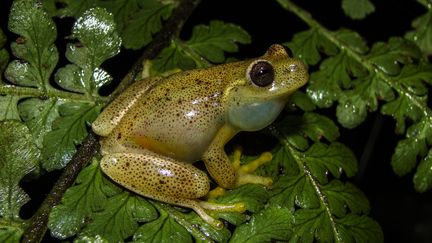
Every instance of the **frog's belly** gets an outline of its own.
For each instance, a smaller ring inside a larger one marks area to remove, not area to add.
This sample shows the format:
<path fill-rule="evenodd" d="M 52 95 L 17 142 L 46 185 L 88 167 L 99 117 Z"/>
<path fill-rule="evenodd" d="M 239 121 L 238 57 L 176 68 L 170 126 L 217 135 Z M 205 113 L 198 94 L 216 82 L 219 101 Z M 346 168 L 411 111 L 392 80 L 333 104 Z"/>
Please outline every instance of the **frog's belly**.
<path fill-rule="evenodd" d="M 146 149 L 150 150 L 159 154 L 163 154 L 174 159 L 192 163 L 201 159 L 204 153 L 212 141 L 218 129 L 217 127 L 207 127 L 204 129 L 200 129 L 189 127 L 185 127 L 174 129 L 170 129 L 169 125 L 158 125 L 158 129 L 149 130 L 142 132 L 136 133 L 135 138 L 135 143 Z"/>

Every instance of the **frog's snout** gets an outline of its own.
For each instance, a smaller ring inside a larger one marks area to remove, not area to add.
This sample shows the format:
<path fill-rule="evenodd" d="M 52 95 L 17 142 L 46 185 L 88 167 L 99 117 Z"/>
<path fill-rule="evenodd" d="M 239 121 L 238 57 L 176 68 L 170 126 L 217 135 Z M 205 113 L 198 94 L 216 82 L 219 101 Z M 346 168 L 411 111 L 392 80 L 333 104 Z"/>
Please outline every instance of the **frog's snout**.
<path fill-rule="evenodd" d="M 309 79 L 308 67 L 303 62 L 298 59 L 294 59 L 292 63 L 290 63 L 287 67 L 287 72 L 289 73 L 290 79 L 290 80 L 294 82 L 290 85 L 294 86 L 291 88 L 297 89 L 305 85 Z"/>

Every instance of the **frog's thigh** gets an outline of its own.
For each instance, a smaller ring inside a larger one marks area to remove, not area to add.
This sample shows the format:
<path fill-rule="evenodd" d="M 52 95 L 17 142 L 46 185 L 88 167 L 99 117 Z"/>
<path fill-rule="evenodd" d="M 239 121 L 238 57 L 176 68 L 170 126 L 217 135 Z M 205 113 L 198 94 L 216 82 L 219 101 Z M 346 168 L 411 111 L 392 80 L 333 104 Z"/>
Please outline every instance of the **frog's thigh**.
<path fill-rule="evenodd" d="M 111 179 L 125 187 L 141 195 L 165 202 L 184 206 L 191 207 L 190 202 L 183 199 L 196 199 L 205 196 L 208 192 L 210 187 L 210 183 L 206 174 L 202 171 L 189 164 L 185 164 L 164 156 L 127 153 L 116 153 L 103 156 L 101 162 L 101 168 Z"/>

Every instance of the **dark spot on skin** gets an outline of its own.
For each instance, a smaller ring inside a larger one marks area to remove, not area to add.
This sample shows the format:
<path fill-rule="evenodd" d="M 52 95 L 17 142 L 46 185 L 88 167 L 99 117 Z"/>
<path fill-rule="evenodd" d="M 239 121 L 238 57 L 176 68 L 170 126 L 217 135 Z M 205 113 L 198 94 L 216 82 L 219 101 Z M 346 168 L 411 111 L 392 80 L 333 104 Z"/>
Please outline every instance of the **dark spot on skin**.
<path fill-rule="evenodd" d="M 202 85 L 203 81 L 198 79 L 194 80 L 196 81 L 196 84 L 200 85 L 201 83 Z"/>
<path fill-rule="evenodd" d="M 162 184 L 166 184 L 166 182 L 162 180 L 159 180 L 159 183 Z"/>
<path fill-rule="evenodd" d="M 133 118 L 136 119 L 138 115 L 136 113 Z"/>
<path fill-rule="evenodd" d="M 125 165 L 127 166 L 125 167 L 127 167 L 131 166 L 130 165 L 129 161 L 128 163 L 127 161 Z"/>
<path fill-rule="evenodd" d="M 122 135 L 121 133 L 118 133 L 117 139 L 121 139 Z"/>

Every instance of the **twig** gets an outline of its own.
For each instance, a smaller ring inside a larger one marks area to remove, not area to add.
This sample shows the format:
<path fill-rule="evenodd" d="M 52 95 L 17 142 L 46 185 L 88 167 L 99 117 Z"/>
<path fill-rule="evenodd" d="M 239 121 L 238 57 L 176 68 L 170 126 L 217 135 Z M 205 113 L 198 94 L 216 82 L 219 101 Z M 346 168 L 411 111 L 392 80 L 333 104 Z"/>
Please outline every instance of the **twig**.
<path fill-rule="evenodd" d="M 74 182 L 82 168 L 86 166 L 98 149 L 99 147 L 97 135 L 92 132 L 90 132 L 69 163 L 64 170 L 61 176 L 57 181 L 37 211 L 30 220 L 29 225 L 23 235 L 21 242 L 40 242 L 45 234 L 47 229 L 48 217 L 53 207 L 59 203 L 65 192 Z M 147 46 L 142 55 L 136 62 L 132 68 L 122 81 L 117 89 L 112 94 L 111 99 L 113 99 L 133 82 L 138 74 L 142 69 L 142 65 L 143 61 L 155 58 L 161 50 L 170 44 L 171 39 L 175 37 L 181 30 L 185 22 L 198 4 L 200 0 L 182 0 L 171 16 L 166 22 L 163 27 L 153 39 L 151 43 Z"/>
<path fill-rule="evenodd" d="M 135 79 L 137 75 L 142 69 L 143 64 L 144 60 L 150 60 L 155 58 L 163 48 L 168 46 L 173 38 L 179 34 L 183 25 L 191 14 L 200 1 L 201 0 L 183 0 L 168 20 L 161 31 L 155 36 L 150 44 L 146 48 L 142 55 L 135 63 L 132 68 L 125 77 L 113 93 L 112 96 L 115 97 L 127 88 Z"/>

